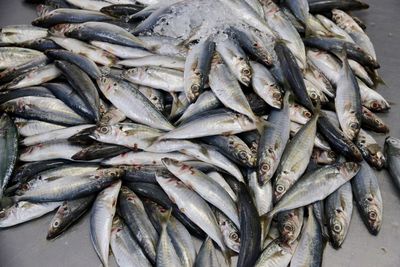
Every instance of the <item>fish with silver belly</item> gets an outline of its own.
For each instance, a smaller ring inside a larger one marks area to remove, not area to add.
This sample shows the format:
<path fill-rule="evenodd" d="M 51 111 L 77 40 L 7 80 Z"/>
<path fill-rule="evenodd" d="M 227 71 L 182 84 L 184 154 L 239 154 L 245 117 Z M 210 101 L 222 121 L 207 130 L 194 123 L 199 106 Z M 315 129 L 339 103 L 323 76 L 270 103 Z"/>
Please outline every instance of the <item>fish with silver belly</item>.
<path fill-rule="evenodd" d="M 353 195 L 359 211 L 364 222 L 369 232 L 374 235 L 377 235 L 381 229 L 383 216 L 382 214 L 383 210 L 383 205 L 381 193 L 376 175 L 372 168 L 365 161 L 361 163 L 361 169 L 351 182 L 353 191 Z"/>
<path fill-rule="evenodd" d="M 400 149 L 400 140 L 394 137 L 387 137 L 385 141 L 385 147 L 384 147 L 387 160 L 387 168 L 390 174 L 395 185 L 399 190 L 400 188 L 400 167 L 399 163 Z"/>

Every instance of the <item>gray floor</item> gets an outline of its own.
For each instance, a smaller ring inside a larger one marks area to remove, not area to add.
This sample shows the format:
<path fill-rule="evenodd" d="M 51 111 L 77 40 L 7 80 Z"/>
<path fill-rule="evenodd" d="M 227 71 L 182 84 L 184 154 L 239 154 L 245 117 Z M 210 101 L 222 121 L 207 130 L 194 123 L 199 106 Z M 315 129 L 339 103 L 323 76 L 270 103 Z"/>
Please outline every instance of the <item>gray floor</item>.
<path fill-rule="evenodd" d="M 0 266 L 8 267 L 65 266 L 100 266 L 100 263 L 90 243 L 89 233 L 88 216 L 61 237 L 54 241 L 48 242 L 45 238 L 51 216 L 49 215 L 30 223 L 9 229 L 0 231 Z M 362 266 L 369 267 L 382 266 L 389 267 L 400 266 L 400 255 L 399 251 L 400 241 L 400 193 L 396 191 L 385 170 L 378 174 L 384 202 L 384 211 L 383 226 L 380 234 L 376 237 L 370 235 L 362 223 L 357 210 L 353 215 L 350 231 L 342 249 L 336 251 L 329 246 L 325 249 L 323 266 Z M 399 113 L 400 109 L 399 101 L 400 97 L 399 84 L 400 78 L 400 4 L 399 0 L 368 0 L 371 7 L 369 11 L 356 14 L 368 25 L 368 32 L 375 45 L 379 60 L 382 66 L 381 73 L 388 86 L 380 88 L 379 92 L 392 102 L 392 109 L 390 113 L 381 115 L 383 119 L 391 125 L 391 135 L 400 137 Z M 10 1 L 0 0 L 0 26 L 15 24 L 28 23 L 36 16 L 31 5 L 21 4 L 21 0 Z M 385 136 L 375 135 L 382 144 Z M 111 258 L 111 266 L 116 266 Z"/>

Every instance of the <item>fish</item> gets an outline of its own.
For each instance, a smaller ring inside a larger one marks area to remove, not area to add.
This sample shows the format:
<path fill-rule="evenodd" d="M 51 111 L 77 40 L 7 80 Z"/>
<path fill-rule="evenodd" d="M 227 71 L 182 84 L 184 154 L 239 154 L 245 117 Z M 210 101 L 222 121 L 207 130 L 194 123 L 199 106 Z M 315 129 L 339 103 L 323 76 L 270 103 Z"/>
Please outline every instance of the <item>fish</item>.
<path fill-rule="evenodd" d="M 239 82 L 248 87 L 252 78 L 252 69 L 253 69 L 250 65 L 249 60 L 247 56 L 243 50 L 235 40 L 226 39 L 218 42 L 216 46 L 216 50 L 219 54 L 224 62 L 228 67 L 231 72 L 236 78 Z"/>
<path fill-rule="evenodd" d="M 81 23 L 89 21 L 107 21 L 113 18 L 103 13 L 90 10 L 75 9 L 69 8 L 58 8 L 40 16 L 32 21 L 32 25 L 42 27 L 48 28 L 58 24 L 69 23 Z"/>
<path fill-rule="evenodd" d="M 328 228 L 329 238 L 330 242 L 333 247 L 337 249 L 341 247 L 346 237 L 349 228 L 353 210 L 353 196 L 351 183 L 348 182 L 343 185 L 337 190 L 329 196 L 327 198 L 325 202 L 325 211 Z"/>
<path fill-rule="evenodd" d="M 211 64 L 212 57 L 215 50 L 215 43 L 211 39 L 207 39 L 192 46 L 188 52 L 184 66 L 184 74 L 183 83 L 184 91 L 189 103 L 195 102 L 204 89 L 205 85 L 208 80 L 208 76 L 210 72 Z"/>
<path fill-rule="evenodd" d="M 369 232 L 373 235 L 377 235 L 381 229 L 382 223 L 382 218 L 383 206 L 381 192 L 379 187 L 378 180 L 374 172 L 370 166 L 365 161 L 361 163 L 361 167 L 359 172 L 351 182 L 352 185 L 353 195 L 362 219 Z"/>
<path fill-rule="evenodd" d="M 238 229 L 235 225 L 225 214 L 220 211 L 216 209 L 213 209 L 214 213 L 218 222 L 218 224 L 221 230 L 226 246 L 234 252 L 239 253 L 240 247 L 240 238 L 239 234 L 240 234 Z"/>
<path fill-rule="evenodd" d="M 226 253 L 226 247 L 224 243 L 222 234 L 219 228 L 214 214 L 206 202 L 196 193 L 179 180 L 170 174 L 166 173 L 157 173 L 156 176 L 157 181 L 170 198 L 172 199 L 182 212 L 216 242 L 222 251 Z"/>
<path fill-rule="evenodd" d="M 365 131 L 361 129 L 359 134 L 355 143 L 358 147 L 363 155 L 364 159 L 372 166 L 379 170 L 383 168 L 385 164 L 386 160 L 385 155 L 384 157 L 383 149 L 371 135 Z"/>
<path fill-rule="evenodd" d="M 185 184 L 200 195 L 204 199 L 211 204 L 220 210 L 230 219 L 234 222 L 237 227 L 240 227 L 239 218 L 236 206 L 234 202 L 231 198 L 226 190 L 222 186 L 202 172 L 190 166 L 180 162 L 174 160 L 169 158 L 165 158 L 161 161 L 167 169 Z M 210 192 L 214 192 L 211 195 Z"/>
<path fill-rule="evenodd" d="M 107 99 L 112 103 L 129 118 L 136 122 L 158 129 L 168 131 L 174 129 L 174 127 L 165 117 L 161 112 L 157 110 L 153 104 L 133 85 L 125 81 L 110 76 L 108 77 L 103 76 L 96 81 L 100 89 Z"/>
<path fill-rule="evenodd" d="M 362 128 L 364 129 L 371 130 L 378 133 L 387 133 L 390 131 L 389 128 L 378 116 L 373 113 L 368 109 L 364 107 L 362 107 Z"/>
<path fill-rule="evenodd" d="M 398 163 L 398 157 L 399 153 L 398 153 L 400 146 L 400 141 L 394 137 L 387 137 L 385 141 L 385 144 L 384 149 L 387 160 L 387 168 L 392 178 L 393 182 L 398 189 L 400 189 L 400 179 Z"/>
<path fill-rule="evenodd" d="M 273 76 L 266 67 L 261 64 L 254 61 L 250 61 L 250 65 L 253 71 L 251 82 L 253 88 L 256 94 L 262 98 L 269 105 L 274 108 L 281 109 L 283 100 L 283 94 L 281 89 L 277 82 Z"/>
<path fill-rule="evenodd" d="M 54 210 L 60 206 L 61 202 L 34 203 L 24 201 L 21 201 L 8 208 L 4 210 L 0 211 L 0 228 L 5 228 L 17 225 L 33 220 L 42 216 Z"/>
<path fill-rule="evenodd" d="M 131 15 L 135 14 L 144 9 L 144 5 L 133 3 L 135 4 L 125 4 L 117 3 L 119 4 L 114 4 L 101 8 L 100 12 L 110 16 L 118 18 L 125 19 Z"/>
<path fill-rule="evenodd" d="M 360 165 L 354 162 L 346 162 L 325 166 L 310 172 L 304 176 L 296 183 L 292 187 L 276 204 L 272 210 L 268 213 L 268 217 L 271 217 L 279 212 L 285 211 L 304 206 L 319 200 L 322 200 L 329 195 L 346 182 L 353 178 L 357 174 L 360 169 Z"/>
<path fill-rule="evenodd" d="M 255 205 L 257 209 L 259 216 L 263 216 L 269 212 L 272 209 L 273 205 L 273 194 L 272 183 L 270 182 L 264 184 L 264 185 L 260 186 L 257 179 L 257 172 L 254 170 L 249 170 L 247 176 L 249 188 L 250 193 L 253 199 Z"/>
<path fill-rule="evenodd" d="M 73 155 L 80 151 L 83 147 L 78 145 L 74 145 L 64 140 L 65 141 L 47 142 L 44 144 L 37 144 L 33 146 L 28 147 L 22 150 L 19 157 L 19 160 L 27 162 L 39 161 L 43 160 L 62 159 L 70 160 Z"/>
<path fill-rule="evenodd" d="M 15 125 L 11 119 L 7 114 L 2 114 L 0 118 L 0 149 L 1 153 L 0 160 L 0 198 L 3 198 L 3 193 L 7 186 L 10 180 L 16 164 L 18 156 L 18 133 L 17 129 Z"/>
<path fill-rule="evenodd" d="M 101 163 L 106 166 L 131 165 L 141 166 L 143 165 L 156 166 L 162 164 L 162 159 L 166 157 L 181 161 L 185 161 L 194 160 L 194 158 L 178 152 L 164 153 L 157 153 L 147 152 L 141 151 L 143 152 L 127 152 L 111 158 L 103 160 Z"/>
<path fill-rule="evenodd" d="M 336 160 L 337 156 L 335 152 L 331 150 L 325 151 L 327 150 L 322 150 L 314 147 L 311 158 L 317 162 L 319 164 L 332 164 L 336 162 Z"/>
<path fill-rule="evenodd" d="M 209 83 L 211 88 L 213 92 L 216 96 L 221 102 L 225 106 L 237 112 L 247 116 L 255 122 L 258 121 L 251 108 L 241 88 L 239 83 L 219 56 L 215 56 L 211 65 L 211 68 L 209 76 Z"/>
<path fill-rule="evenodd" d="M 69 201 L 64 201 L 58 209 L 51 221 L 46 238 L 48 240 L 54 239 L 64 232 L 68 228 L 74 223 L 81 218 L 90 207 L 94 200 L 96 195 L 89 195 L 89 196 Z"/>
<path fill-rule="evenodd" d="M 118 195 L 121 187 L 121 181 L 117 181 L 111 185 L 100 192 L 96 198 L 91 211 L 90 220 L 90 235 L 92 244 L 103 266 L 108 266 L 109 247 L 110 243 L 111 235 L 112 224 L 113 218 L 115 214 Z"/>
<path fill-rule="evenodd" d="M 14 202 L 22 201 L 39 202 L 55 202 L 59 201 L 72 200 L 90 195 L 91 194 L 97 192 L 103 188 L 108 186 L 118 179 L 123 174 L 122 170 L 115 168 L 108 169 L 101 169 L 93 173 L 74 176 L 75 175 L 69 176 L 53 177 L 48 179 L 44 182 L 30 188 L 21 195 L 12 196 Z"/>
<path fill-rule="evenodd" d="M 0 72 L 0 83 L 8 83 L 14 80 L 18 77 L 28 72 L 30 72 L 34 70 L 35 69 L 40 68 L 50 63 L 50 61 L 48 57 L 44 55 L 40 55 L 40 56 L 34 58 L 24 63 L 19 64 L 16 66 L 12 66 Z M 18 61 L 17 57 L 14 61 Z"/>
<path fill-rule="evenodd" d="M 32 60 L 42 57 L 43 57 L 43 53 L 39 51 L 27 48 L 17 47 L 0 47 L 0 57 L 1 61 L 0 66 L 0 70 L 4 70 L 4 69 L 16 67 L 27 63 Z"/>
<path fill-rule="evenodd" d="M 274 194 L 274 200 L 276 203 L 301 176 L 305 171 L 309 163 L 312 154 L 317 130 L 317 122 L 319 117 L 318 113 L 312 117 L 307 124 L 302 127 L 287 145 L 281 157 L 281 159 L 275 173 L 275 179 L 273 184 Z"/>
<path fill-rule="evenodd" d="M 139 245 L 152 264 L 156 263 L 158 261 L 157 257 L 158 251 L 157 246 L 157 242 L 159 237 L 151 222 L 148 217 L 146 213 L 142 202 L 135 193 L 128 188 L 122 185 L 120 193 L 118 197 L 118 207 L 120 216 L 123 218 L 127 226 L 137 241 Z M 160 237 L 162 239 L 162 233 Z"/>
<path fill-rule="evenodd" d="M 317 221 L 313 212 L 312 206 L 308 206 L 308 217 L 304 224 L 303 230 L 295 251 L 291 260 L 290 266 L 321 266 L 322 262 L 323 247 L 323 243 L 322 232 L 320 226 Z"/>
<path fill-rule="evenodd" d="M 284 98 L 283 107 L 281 110 L 272 110 L 268 119 L 268 124 L 271 125 L 271 129 L 267 126 L 265 126 L 264 130 L 261 134 L 258 150 L 257 161 L 257 175 L 260 185 L 264 184 L 270 181 L 275 172 L 289 138 L 290 132 L 290 115 L 288 99 L 290 95 L 286 93 Z"/>
<path fill-rule="evenodd" d="M 160 139 L 190 139 L 223 134 L 235 134 L 250 131 L 256 129 L 256 125 L 247 116 L 224 109 L 218 109 L 211 112 L 207 111 L 198 115 L 187 122 L 161 136 Z"/>
<path fill-rule="evenodd" d="M 367 86 L 364 82 L 359 79 L 357 79 L 357 80 L 360 90 L 361 101 L 363 106 L 374 112 L 384 112 L 388 111 L 391 107 L 390 105 L 379 93 L 372 89 Z"/>
<path fill-rule="evenodd" d="M 308 23 L 309 12 L 309 8 L 308 1 L 306 0 L 302 0 L 298 1 L 294 0 L 285 1 L 286 4 L 290 10 L 291 10 L 295 17 L 305 25 L 309 24 Z"/>
<path fill-rule="evenodd" d="M 238 267 L 253 266 L 256 262 L 260 252 L 261 252 L 261 223 L 258 215 L 258 211 L 248 190 L 245 184 L 237 181 L 238 186 L 237 190 L 238 200 L 238 206 L 240 225 L 240 243 L 241 241 L 237 265 Z"/>
<path fill-rule="evenodd" d="M 1 28 L 0 35 L 0 46 L 7 46 L 18 45 L 18 44 L 37 39 L 47 37 L 48 35 L 47 29 L 42 28 L 30 25 L 10 25 Z"/>
<path fill-rule="evenodd" d="M 128 67 L 142 67 L 144 66 L 157 67 L 173 69 L 183 71 L 184 69 L 185 62 L 182 58 L 178 57 L 165 56 L 159 55 L 148 55 L 150 56 L 145 56 L 137 58 L 127 59 L 118 62 L 117 64 L 122 65 Z"/>
<path fill-rule="evenodd" d="M 277 215 L 277 225 L 281 240 L 289 244 L 295 242 L 301 235 L 301 231 L 303 226 L 304 218 L 304 211 L 303 207 L 302 207 L 282 212 Z"/>
<path fill-rule="evenodd" d="M 309 2 L 310 12 L 315 13 L 322 13 L 327 11 L 331 11 L 333 9 L 339 9 L 349 11 L 354 10 L 365 9 L 369 8 L 369 4 L 366 3 L 361 1 L 355 0 L 342 0 L 338 1 L 336 0 L 326 0 L 322 1 L 320 0 L 312 0 L 310 1 Z"/>
<path fill-rule="evenodd" d="M 88 147 L 84 148 L 83 149 L 72 156 L 71 157 L 72 160 L 79 160 L 88 161 L 102 159 L 106 157 L 113 157 L 130 151 L 130 149 L 128 148 L 116 145 L 108 145 L 100 143 L 95 143 L 95 144 Z"/>
<path fill-rule="evenodd" d="M 121 218 L 114 216 L 112 224 L 111 233 L 110 243 L 111 249 L 116 261 L 119 266 L 126 266 L 133 265 L 143 267 L 148 267 L 152 266 L 128 228 Z"/>

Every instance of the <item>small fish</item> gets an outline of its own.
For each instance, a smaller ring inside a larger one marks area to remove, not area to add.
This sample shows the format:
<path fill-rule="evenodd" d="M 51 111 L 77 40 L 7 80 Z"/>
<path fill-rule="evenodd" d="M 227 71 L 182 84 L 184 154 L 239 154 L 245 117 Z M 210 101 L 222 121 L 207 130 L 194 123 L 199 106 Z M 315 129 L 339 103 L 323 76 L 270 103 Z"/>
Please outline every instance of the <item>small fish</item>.
<path fill-rule="evenodd" d="M 111 235 L 112 224 L 113 218 L 115 214 L 118 195 L 121 185 L 121 181 L 118 181 L 101 191 L 98 195 L 93 205 L 90 218 L 90 235 L 93 246 L 103 266 L 107 267 L 108 265 L 109 250 Z"/>
<path fill-rule="evenodd" d="M 364 107 L 362 107 L 362 126 L 364 129 L 371 130 L 378 133 L 387 133 L 390 131 L 388 126 L 379 117 L 373 113 L 368 109 Z"/>
<path fill-rule="evenodd" d="M 337 249 L 341 247 L 346 237 L 349 228 L 353 210 L 353 196 L 351 183 L 347 182 L 337 190 L 328 197 L 325 202 L 325 210 L 326 218 L 328 226 L 330 241 L 333 247 Z"/>
<path fill-rule="evenodd" d="M 358 173 L 354 178 L 351 183 L 352 183 L 353 195 L 359 211 L 364 222 L 369 232 L 374 235 L 378 234 L 382 225 L 382 218 L 383 206 L 381 194 L 379 187 L 378 180 L 374 172 L 370 166 L 366 162 L 362 162 L 360 171 Z"/>

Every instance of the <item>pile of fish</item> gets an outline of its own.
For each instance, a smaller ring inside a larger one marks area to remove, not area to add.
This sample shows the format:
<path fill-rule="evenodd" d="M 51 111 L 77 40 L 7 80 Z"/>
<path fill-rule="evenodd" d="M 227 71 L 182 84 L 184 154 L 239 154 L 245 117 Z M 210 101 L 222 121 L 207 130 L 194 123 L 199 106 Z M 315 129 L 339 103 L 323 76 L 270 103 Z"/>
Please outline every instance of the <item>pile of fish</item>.
<path fill-rule="evenodd" d="M 377 235 L 381 227 L 383 204 L 375 171 L 387 167 L 400 189 L 400 140 L 391 137 L 386 140 L 385 152 L 369 132 L 388 133 L 390 128 L 374 113 L 389 111 L 390 105 L 375 89 L 382 81 L 377 71 L 379 64 L 362 20 L 350 15 L 350 11 L 368 8 L 367 4 L 353 0 L 253 0 L 47 0 L 37 6 L 38 17 L 29 25 L 4 26 L 0 32 L 0 195 L 1 201 L 0 228 L 15 226 L 57 210 L 50 224 L 46 239 L 55 239 L 88 212 L 90 216 L 90 235 L 93 246 L 103 265 L 107 267 L 110 250 L 119 266 L 321 266 L 325 241 L 338 249 L 343 243 L 349 228 L 354 201 L 370 234 Z"/>

